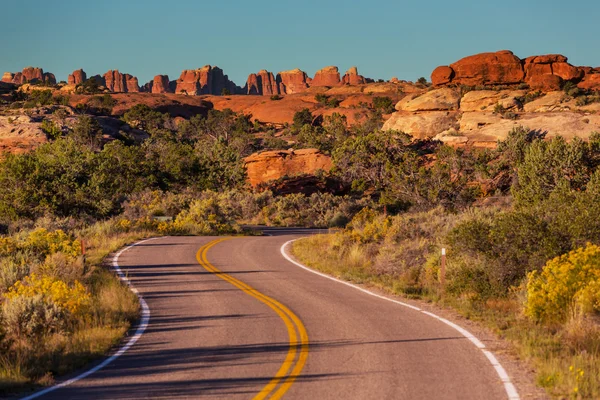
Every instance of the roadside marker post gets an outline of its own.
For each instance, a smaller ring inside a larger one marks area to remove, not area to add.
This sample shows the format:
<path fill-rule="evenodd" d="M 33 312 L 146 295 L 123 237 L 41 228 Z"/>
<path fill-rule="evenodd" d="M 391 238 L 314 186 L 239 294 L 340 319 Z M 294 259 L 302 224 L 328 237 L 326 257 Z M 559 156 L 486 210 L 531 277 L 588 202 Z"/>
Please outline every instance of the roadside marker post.
<path fill-rule="evenodd" d="M 441 291 L 443 295 L 445 291 L 445 284 L 446 264 L 446 249 L 442 247 L 441 252 L 441 262 L 440 277 Z"/>

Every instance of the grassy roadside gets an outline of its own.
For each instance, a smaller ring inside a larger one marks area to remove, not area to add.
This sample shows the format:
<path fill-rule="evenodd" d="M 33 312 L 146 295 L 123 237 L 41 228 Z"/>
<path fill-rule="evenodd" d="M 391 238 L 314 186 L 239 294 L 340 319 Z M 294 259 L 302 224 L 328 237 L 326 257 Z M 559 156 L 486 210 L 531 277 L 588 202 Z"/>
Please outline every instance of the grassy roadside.
<path fill-rule="evenodd" d="M 114 346 L 119 343 L 139 315 L 139 305 L 137 297 L 118 278 L 104 262 L 107 256 L 128 244 L 143 238 L 158 235 L 155 231 L 143 229 L 126 232 L 116 232 L 110 222 L 96 224 L 75 233 L 76 237 L 85 240 L 87 260 L 84 269 L 80 255 L 70 259 L 60 252 L 50 253 L 42 263 L 30 267 L 43 283 L 37 286 L 37 293 L 23 293 L 10 299 L 5 297 L 3 308 L 2 353 L 0 357 L 0 394 L 16 393 L 23 390 L 52 384 L 55 376 L 63 375 L 83 367 L 90 362 L 105 355 Z M 72 295 L 73 300 L 82 304 L 81 310 L 69 314 L 55 303 L 51 305 L 34 303 L 37 299 L 42 300 L 64 298 Z M 21 331 L 16 331 L 7 325 L 15 320 L 23 325 Z M 73 288 L 80 284 L 82 289 L 74 299 Z M 73 240 L 72 244 L 79 245 L 79 240 Z M 55 270 L 49 271 L 52 266 Z"/>
<path fill-rule="evenodd" d="M 292 252 L 301 262 L 310 267 L 348 281 L 372 285 L 393 294 L 417 298 L 451 307 L 467 318 L 480 322 L 511 343 L 518 355 L 532 364 L 536 371 L 537 385 L 543 387 L 554 399 L 600 399 L 600 336 L 595 322 L 587 319 L 573 318 L 563 325 L 535 323 L 523 314 L 524 290 L 512 290 L 509 296 L 480 299 L 467 292 L 446 294 L 442 299 L 439 295 L 439 287 L 425 281 L 419 289 L 407 284 L 405 276 L 400 276 L 392 271 L 381 270 L 380 265 L 372 260 L 381 255 L 382 248 L 377 245 L 345 241 L 344 232 L 328 235 L 316 235 L 293 242 Z M 432 258 L 423 261 L 423 271 L 427 271 Z"/>

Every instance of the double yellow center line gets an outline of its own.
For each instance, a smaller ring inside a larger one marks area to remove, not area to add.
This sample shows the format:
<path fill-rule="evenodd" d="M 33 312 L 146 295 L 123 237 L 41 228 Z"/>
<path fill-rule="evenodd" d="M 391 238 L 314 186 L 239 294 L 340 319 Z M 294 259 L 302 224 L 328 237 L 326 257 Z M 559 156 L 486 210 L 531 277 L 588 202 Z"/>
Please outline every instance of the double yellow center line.
<path fill-rule="evenodd" d="M 275 375 L 270 381 L 254 398 L 255 400 L 270 399 L 280 399 L 292 385 L 301 372 L 306 362 L 308 355 L 308 336 L 305 327 L 299 318 L 290 310 L 287 307 L 276 300 L 263 294 L 249 285 L 219 270 L 208 261 L 207 256 L 208 250 L 217 244 L 232 238 L 220 238 L 212 241 L 206 244 L 199 249 L 196 255 L 197 260 L 203 268 L 212 273 L 268 306 L 279 315 L 285 324 L 289 335 L 289 348 L 285 360 Z"/>

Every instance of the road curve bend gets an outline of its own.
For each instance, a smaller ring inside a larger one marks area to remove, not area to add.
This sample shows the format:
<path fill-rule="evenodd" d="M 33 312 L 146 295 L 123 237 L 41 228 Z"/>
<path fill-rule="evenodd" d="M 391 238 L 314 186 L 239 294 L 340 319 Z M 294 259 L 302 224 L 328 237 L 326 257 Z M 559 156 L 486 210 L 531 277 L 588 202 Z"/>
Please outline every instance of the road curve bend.
<path fill-rule="evenodd" d="M 270 230 L 272 236 L 233 238 L 199 237 L 166 237 L 138 244 L 122 254 L 119 259 L 119 266 L 146 301 L 151 313 L 146 330 L 128 350 L 103 368 L 83 378 L 45 394 L 41 399 L 123 399 L 174 398 L 279 399 L 508 399 L 503 379 L 495 369 L 489 356 L 453 327 L 427 313 L 398 305 L 304 270 L 286 259 L 279 250 L 285 242 L 306 235 L 310 230 Z"/>

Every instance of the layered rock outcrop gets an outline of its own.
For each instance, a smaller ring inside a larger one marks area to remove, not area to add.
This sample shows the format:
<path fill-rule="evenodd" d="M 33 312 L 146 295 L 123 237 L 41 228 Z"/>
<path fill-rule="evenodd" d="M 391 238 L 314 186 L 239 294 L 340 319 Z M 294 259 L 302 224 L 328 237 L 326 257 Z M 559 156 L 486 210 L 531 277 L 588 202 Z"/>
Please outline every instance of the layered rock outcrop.
<path fill-rule="evenodd" d="M 303 149 L 299 150 L 285 150 L 267 151 L 253 154 L 244 159 L 247 170 L 247 174 L 249 183 L 254 186 L 287 176 L 293 176 L 305 174 L 313 174 L 320 170 L 329 171 L 332 166 L 331 158 L 320 151 L 316 149 Z"/>
<path fill-rule="evenodd" d="M 280 94 L 290 94 L 304 92 L 309 86 L 308 82 L 309 82 L 307 74 L 299 69 L 298 68 L 292 70 L 286 71 L 282 71 L 277 74 L 276 80 Z"/>
<path fill-rule="evenodd" d="M 437 67 L 431 77 L 432 81 L 434 85 L 440 85 L 448 83 L 453 83 L 472 86 L 477 85 L 517 84 L 523 81 L 524 77 L 524 73 L 521 60 L 510 51 L 505 50 L 493 53 L 482 53 L 464 58 L 448 66 Z"/>
<path fill-rule="evenodd" d="M 568 81 L 579 84 L 582 80 L 590 82 L 594 81 L 598 78 L 587 78 L 597 73 L 592 67 L 579 67 L 569 64 L 566 56 L 555 54 L 532 56 L 521 60 L 511 52 L 506 50 L 493 53 L 482 53 L 464 58 L 448 66 L 437 67 L 432 73 L 431 78 L 432 82 L 436 87 L 449 84 L 473 86 L 496 85 L 516 85 L 524 83 L 534 90 L 540 90 L 546 92 L 558 90 Z M 587 83 L 580 87 L 593 89 L 598 86 L 594 83 Z"/>
<path fill-rule="evenodd" d="M 338 86 L 340 83 L 340 76 L 338 68 L 335 66 L 328 66 L 316 72 L 309 86 L 319 87 L 320 86 L 328 86 L 326 87 Z"/>
<path fill-rule="evenodd" d="M 82 83 L 86 81 L 87 80 L 87 76 L 84 70 L 82 69 L 78 69 L 80 70 L 73 71 L 73 73 L 68 76 L 68 81 L 67 81 L 69 85 L 77 85 Z"/>
<path fill-rule="evenodd" d="M 346 72 L 342 78 L 342 84 L 347 85 L 355 85 L 366 84 L 367 82 L 366 78 L 363 76 L 358 74 L 358 69 L 354 66 L 349 69 Z"/>
<path fill-rule="evenodd" d="M 103 75 L 104 85 L 109 91 L 118 93 L 121 92 L 127 93 L 134 92 L 139 92 L 140 90 L 137 78 L 129 74 L 123 74 L 116 70 L 110 70 Z"/>
<path fill-rule="evenodd" d="M 195 70 L 185 70 L 181 73 L 180 77 L 175 83 L 175 93 L 182 94 L 195 95 L 208 94 L 219 95 L 223 93 L 224 89 L 231 94 L 242 92 L 233 82 L 228 79 L 228 76 L 223 73 L 223 70 L 215 66 L 207 65 L 203 67 Z"/>
<path fill-rule="evenodd" d="M 268 71 L 263 69 L 256 74 L 250 74 L 247 81 L 244 93 L 251 95 L 271 95 L 280 94 L 279 87 L 275 78 L 274 74 Z"/>

